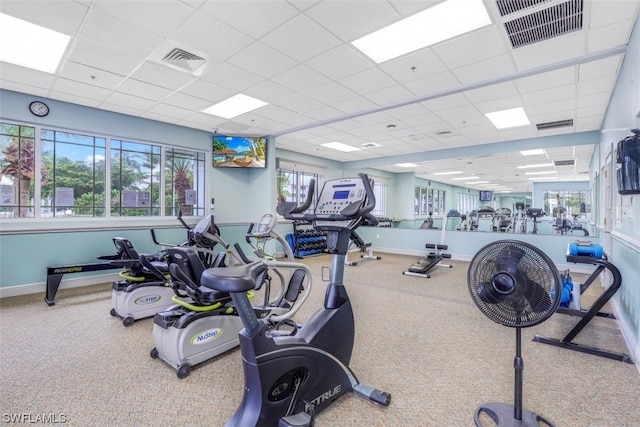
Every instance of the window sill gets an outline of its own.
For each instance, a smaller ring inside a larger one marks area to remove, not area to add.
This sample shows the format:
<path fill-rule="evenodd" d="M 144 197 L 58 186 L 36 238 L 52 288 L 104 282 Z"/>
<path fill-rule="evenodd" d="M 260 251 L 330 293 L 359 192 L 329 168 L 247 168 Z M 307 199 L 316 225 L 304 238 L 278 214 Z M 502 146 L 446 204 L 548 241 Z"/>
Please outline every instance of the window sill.
<path fill-rule="evenodd" d="M 11 234 L 67 232 L 126 229 L 142 229 L 182 227 L 175 217 L 130 217 L 106 219 L 104 218 L 72 218 L 56 218 L 38 219 L 32 218 L 10 219 L 4 219 L 0 220 L 0 235 L 7 234 Z M 199 218 L 195 217 L 183 218 L 188 225 L 192 226 L 196 224 Z"/>

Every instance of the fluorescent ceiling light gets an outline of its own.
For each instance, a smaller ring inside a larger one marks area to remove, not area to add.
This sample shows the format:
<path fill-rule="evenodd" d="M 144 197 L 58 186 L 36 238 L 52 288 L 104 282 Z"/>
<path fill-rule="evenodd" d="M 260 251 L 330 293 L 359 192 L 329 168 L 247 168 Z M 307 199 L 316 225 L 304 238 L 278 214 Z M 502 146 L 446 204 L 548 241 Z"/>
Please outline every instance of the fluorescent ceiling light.
<path fill-rule="evenodd" d="M 242 94 L 237 94 L 202 111 L 202 112 L 224 118 L 230 119 L 267 105 L 267 103 L 261 100 Z"/>
<path fill-rule="evenodd" d="M 533 178 L 529 178 L 527 179 L 533 181 L 540 180 L 548 180 L 557 179 L 557 177 L 537 177 Z"/>
<path fill-rule="evenodd" d="M 497 129 L 501 129 L 522 126 L 531 124 L 522 107 L 488 113 L 484 114 L 493 124 Z"/>
<path fill-rule="evenodd" d="M 374 32 L 352 42 L 353 45 L 376 62 L 380 63 L 466 33 L 490 24 L 491 20 L 484 5 L 482 0 L 448 0 Z"/>
<path fill-rule="evenodd" d="M 9 63 L 53 74 L 57 69 L 71 38 L 70 36 L 0 13 L 0 40 L 4 40 L 0 46 L 0 61 Z"/>
<path fill-rule="evenodd" d="M 556 174 L 556 171 L 539 171 L 535 172 L 528 172 L 524 174 L 526 175 L 539 175 L 552 174 Z"/>
<path fill-rule="evenodd" d="M 406 168 L 416 167 L 419 165 L 412 163 L 399 163 L 395 165 L 399 167 Z"/>
<path fill-rule="evenodd" d="M 348 152 L 357 151 L 361 149 L 356 147 L 355 147 L 345 144 L 338 142 L 332 142 L 328 143 L 320 144 L 324 147 L 325 147 L 337 150 L 344 152 Z"/>
<path fill-rule="evenodd" d="M 451 175 L 464 173 L 461 171 L 451 171 L 449 172 L 441 172 L 433 173 L 433 175 Z"/>
<path fill-rule="evenodd" d="M 472 180 L 479 179 L 479 177 L 475 176 L 470 176 L 466 177 L 458 177 L 450 178 L 453 180 Z"/>
<path fill-rule="evenodd" d="M 475 181 L 471 182 L 467 182 L 466 184 L 486 184 L 490 182 L 488 181 Z"/>
<path fill-rule="evenodd" d="M 499 184 L 486 184 L 482 186 L 488 188 L 493 187 L 501 187 L 501 185 Z"/>
<path fill-rule="evenodd" d="M 554 165 L 554 163 L 545 163 L 541 164 L 535 164 L 529 165 L 517 166 L 518 169 L 541 168 L 539 167 L 553 167 Z"/>
<path fill-rule="evenodd" d="M 534 149 L 530 150 L 524 150 L 520 151 L 521 155 L 525 156 L 536 155 L 542 155 L 546 154 L 546 153 L 544 149 Z"/>

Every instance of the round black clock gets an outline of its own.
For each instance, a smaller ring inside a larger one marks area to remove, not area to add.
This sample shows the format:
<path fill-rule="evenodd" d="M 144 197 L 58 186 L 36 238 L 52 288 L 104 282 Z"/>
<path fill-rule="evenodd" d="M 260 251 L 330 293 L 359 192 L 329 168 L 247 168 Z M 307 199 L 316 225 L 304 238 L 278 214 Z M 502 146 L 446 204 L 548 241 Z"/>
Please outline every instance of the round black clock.
<path fill-rule="evenodd" d="M 31 113 L 39 117 L 43 117 L 49 114 L 49 107 L 44 102 L 40 101 L 34 101 L 29 104 L 29 109 Z"/>

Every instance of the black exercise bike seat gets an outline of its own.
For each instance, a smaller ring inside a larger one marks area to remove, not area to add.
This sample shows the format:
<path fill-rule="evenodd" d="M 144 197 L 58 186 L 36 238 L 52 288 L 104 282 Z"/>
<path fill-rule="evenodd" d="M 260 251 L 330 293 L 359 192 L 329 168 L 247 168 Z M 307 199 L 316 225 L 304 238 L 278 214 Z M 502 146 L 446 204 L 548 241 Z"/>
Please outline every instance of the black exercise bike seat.
<path fill-rule="evenodd" d="M 223 267 L 211 268 L 204 271 L 201 278 L 201 285 L 214 290 L 228 292 L 245 292 L 255 289 L 257 278 L 268 268 L 265 263 L 259 261 L 248 264 L 231 267 Z"/>

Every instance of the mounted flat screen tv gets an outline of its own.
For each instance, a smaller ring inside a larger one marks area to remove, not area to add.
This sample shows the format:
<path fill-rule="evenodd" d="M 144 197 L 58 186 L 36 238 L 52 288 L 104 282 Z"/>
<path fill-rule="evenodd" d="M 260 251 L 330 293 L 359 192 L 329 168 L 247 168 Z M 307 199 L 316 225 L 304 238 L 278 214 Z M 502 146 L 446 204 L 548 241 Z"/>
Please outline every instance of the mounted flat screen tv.
<path fill-rule="evenodd" d="M 493 192 L 491 191 L 480 191 L 480 201 L 492 201 L 493 199 Z"/>
<path fill-rule="evenodd" d="M 267 142 L 266 138 L 258 137 L 231 136 L 219 135 L 215 134 L 212 141 L 213 155 L 213 166 L 218 167 L 241 168 L 266 168 Z"/>

